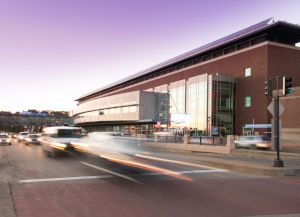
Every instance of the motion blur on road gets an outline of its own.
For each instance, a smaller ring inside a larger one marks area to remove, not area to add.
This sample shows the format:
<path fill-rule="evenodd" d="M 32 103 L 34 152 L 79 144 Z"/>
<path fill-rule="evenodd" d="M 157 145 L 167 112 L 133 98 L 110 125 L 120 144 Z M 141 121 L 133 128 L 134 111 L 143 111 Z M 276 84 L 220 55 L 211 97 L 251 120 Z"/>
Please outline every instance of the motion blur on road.
<path fill-rule="evenodd" d="M 239 173 L 217 168 L 201 165 L 197 160 L 199 156 L 188 153 L 169 153 L 142 148 L 146 139 L 134 139 L 110 133 L 92 133 L 73 142 L 74 150 L 66 153 L 62 152 L 54 157 L 45 155 L 42 145 L 34 144 L 27 145 L 13 138 L 12 145 L 0 146 L 0 169 L 1 183 L 9 183 L 14 209 L 18 217 L 62 216 L 66 217 L 123 216 L 181 216 L 249 216 L 279 213 L 300 213 L 298 204 L 300 192 L 299 186 L 300 180 L 295 178 L 273 178 Z"/>

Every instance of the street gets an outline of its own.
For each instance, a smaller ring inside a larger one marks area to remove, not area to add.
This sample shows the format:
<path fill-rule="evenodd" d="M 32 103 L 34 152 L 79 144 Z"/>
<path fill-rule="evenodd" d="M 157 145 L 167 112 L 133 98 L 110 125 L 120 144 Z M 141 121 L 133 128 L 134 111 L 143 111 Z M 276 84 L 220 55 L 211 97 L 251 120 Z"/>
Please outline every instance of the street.
<path fill-rule="evenodd" d="M 0 157 L 8 163 L 7 167 L 0 169 L 1 182 L 6 182 L 10 184 L 15 211 L 18 217 L 51 217 L 55 216 L 64 217 L 85 217 L 96 216 L 115 217 L 122 216 L 126 217 L 143 216 L 203 216 L 207 217 L 222 216 L 226 217 L 243 216 L 273 215 L 278 214 L 295 214 L 300 213 L 300 178 L 295 178 L 255 176 L 202 166 L 190 160 L 183 161 L 177 157 L 176 162 L 172 153 L 165 154 L 166 158 L 159 157 L 160 161 L 154 160 L 156 153 L 146 153 L 154 159 L 144 158 L 140 161 L 178 172 L 193 181 L 186 180 L 129 167 L 87 154 L 76 154 L 69 156 L 59 156 L 55 158 L 50 158 L 45 155 L 40 145 L 25 145 L 15 141 L 12 146 L 0 146 Z"/>

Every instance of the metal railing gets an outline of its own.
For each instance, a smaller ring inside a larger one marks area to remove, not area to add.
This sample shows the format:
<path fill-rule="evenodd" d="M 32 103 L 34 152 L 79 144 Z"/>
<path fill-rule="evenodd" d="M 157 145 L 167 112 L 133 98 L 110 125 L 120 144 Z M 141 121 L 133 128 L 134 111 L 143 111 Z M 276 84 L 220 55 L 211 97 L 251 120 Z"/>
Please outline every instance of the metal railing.
<path fill-rule="evenodd" d="M 189 141 L 190 144 L 208 145 L 226 145 L 226 137 L 222 137 L 206 136 L 190 136 Z"/>
<path fill-rule="evenodd" d="M 168 136 L 162 135 L 148 135 L 147 138 L 150 141 L 161 143 L 175 143 L 182 144 L 184 141 L 184 137 L 181 135 L 171 135 L 173 136 L 169 135 Z"/>

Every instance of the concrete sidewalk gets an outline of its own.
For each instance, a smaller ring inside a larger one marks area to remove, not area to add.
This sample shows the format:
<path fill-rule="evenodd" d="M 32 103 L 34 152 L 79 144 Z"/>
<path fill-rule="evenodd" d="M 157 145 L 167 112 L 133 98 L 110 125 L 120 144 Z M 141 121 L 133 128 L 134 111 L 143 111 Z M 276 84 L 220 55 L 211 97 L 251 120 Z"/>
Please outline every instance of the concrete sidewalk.
<path fill-rule="evenodd" d="M 11 179 L 11 170 L 8 159 L 7 158 L 7 154 L 5 148 L 6 147 L 0 147 L 0 216 L 3 217 L 16 217 L 16 214 L 13 200 L 11 187 L 10 183 Z"/>
<path fill-rule="evenodd" d="M 0 183 L 0 216 L 3 217 L 16 217 L 15 209 L 14 208 L 14 204 L 12 198 L 12 194 L 11 189 L 9 183 Z"/>
<path fill-rule="evenodd" d="M 190 161 L 198 163 L 203 165 L 245 173 L 260 175 L 273 176 L 300 176 L 300 154 L 281 153 L 281 158 L 284 162 L 284 168 L 273 168 L 273 162 L 276 157 L 276 153 L 268 151 L 237 150 L 232 152 L 228 154 L 195 152 L 185 151 L 174 149 L 175 150 L 169 149 L 159 148 L 157 145 L 153 146 L 150 144 L 146 144 L 148 145 L 144 145 L 145 148 L 153 150 L 157 150 L 165 152 L 171 152 L 173 153 L 167 156 L 176 159 L 178 159 L 189 162 Z"/>

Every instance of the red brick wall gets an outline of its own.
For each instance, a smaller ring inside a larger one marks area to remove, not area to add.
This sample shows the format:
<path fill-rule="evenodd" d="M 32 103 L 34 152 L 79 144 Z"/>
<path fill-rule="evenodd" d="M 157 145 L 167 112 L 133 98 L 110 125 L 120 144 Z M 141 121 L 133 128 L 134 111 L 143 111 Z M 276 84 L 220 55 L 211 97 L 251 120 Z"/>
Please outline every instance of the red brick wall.
<path fill-rule="evenodd" d="M 293 87 L 300 86 L 300 49 L 292 49 L 285 47 L 270 45 L 268 50 L 269 56 L 268 54 L 269 70 L 269 76 L 283 75 L 281 76 L 287 75 L 292 77 L 292 81 Z M 282 123 L 282 128 L 300 128 L 300 92 L 299 88 L 295 88 L 297 89 L 292 94 L 287 97 L 282 97 L 280 101 L 283 105 L 285 109 L 281 117 Z M 282 79 L 279 83 L 281 90 L 282 86 Z"/>
<path fill-rule="evenodd" d="M 241 134 L 242 130 L 242 125 L 252 123 L 254 117 L 256 124 L 263 124 L 270 123 L 271 116 L 267 109 L 270 99 L 264 95 L 264 82 L 268 76 L 281 75 L 292 75 L 294 85 L 300 86 L 300 50 L 291 49 L 270 44 L 266 44 L 261 46 L 257 47 L 241 52 L 188 69 L 162 77 L 116 92 L 110 95 L 131 91 L 148 89 L 168 83 L 206 73 L 210 74 L 214 74 L 218 73 L 233 76 L 236 80 L 237 89 L 236 96 L 236 133 Z M 245 108 L 244 103 L 245 96 L 251 96 L 251 108 Z M 252 68 L 252 74 L 249 78 L 244 76 L 244 69 L 248 67 Z M 296 125 L 299 125 L 299 120 L 295 119 Z M 289 108 L 290 112 L 297 113 L 297 111 L 293 111 Z M 289 118 L 293 118 L 292 114 Z M 294 127 L 295 123 L 292 124 Z"/>
<path fill-rule="evenodd" d="M 297 87 L 298 90 L 294 91 L 292 94 L 287 97 L 283 97 L 280 101 L 284 108 L 285 109 L 281 117 L 282 124 L 282 128 L 300 128 L 300 87 Z"/>

